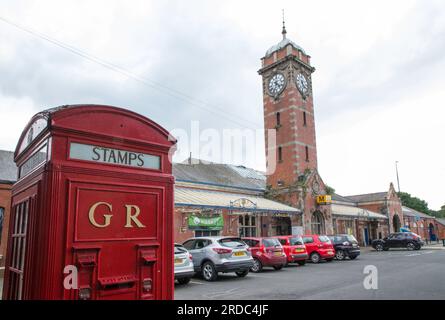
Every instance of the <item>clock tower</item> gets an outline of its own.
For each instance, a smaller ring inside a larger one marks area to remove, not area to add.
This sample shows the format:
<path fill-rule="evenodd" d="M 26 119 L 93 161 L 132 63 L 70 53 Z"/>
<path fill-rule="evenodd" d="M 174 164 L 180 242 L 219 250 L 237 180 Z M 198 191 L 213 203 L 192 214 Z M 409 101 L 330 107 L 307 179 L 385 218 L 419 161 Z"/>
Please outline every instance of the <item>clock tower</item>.
<path fill-rule="evenodd" d="M 299 46 L 286 37 L 286 30 L 283 21 L 282 39 L 279 43 L 271 47 L 262 59 L 262 67 L 258 72 L 262 76 L 263 88 L 264 119 L 265 129 L 276 129 L 276 141 L 269 141 L 266 133 L 266 156 L 269 162 L 276 158 L 275 166 L 268 162 L 269 168 L 276 167 L 272 174 L 268 175 L 268 185 L 273 188 L 277 188 L 289 186 L 298 180 L 299 176 L 310 170 L 317 169 L 317 157 L 311 75 L 316 70 L 310 64 L 310 56 Z"/>
<path fill-rule="evenodd" d="M 262 77 L 263 91 L 264 121 L 266 132 L 267 190 L 268 196 L 280 201 L 291 205 L 301 210 L 303 215 L 296 217 L 290 217 L 289 222 L 291 227 L 302 227 L 305 233 L 324 234 L 333 232 L 331 209 L 331 205 L 322 205 L 317 202 L 317 195 L 326 195 L 326 186 L 317 172 L 317 156 L 312 85 L 312 74 L 316 69 L 310 65 L 310 57 L 303 48 L 288 39 L 286 29 L 283 20 L 282 40 L 268 50 L 262 60 L 262 67 L 258 72 Z M 275 137 L 269 134 L 269 130 L 275 130 Z"/>

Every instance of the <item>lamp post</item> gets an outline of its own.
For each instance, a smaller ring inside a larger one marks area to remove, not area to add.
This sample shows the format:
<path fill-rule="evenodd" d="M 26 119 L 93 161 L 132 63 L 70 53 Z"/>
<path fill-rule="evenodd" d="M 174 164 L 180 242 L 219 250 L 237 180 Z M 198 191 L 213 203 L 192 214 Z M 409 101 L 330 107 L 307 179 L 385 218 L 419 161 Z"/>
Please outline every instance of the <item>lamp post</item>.
<path fill-rule="evenodd" d="M 399 194 L 400 192 L 400 185 L 399 181 L 398 166 L 398 161 L 395 162 L 396 172 L 397 181 L 398 189 Z"/>

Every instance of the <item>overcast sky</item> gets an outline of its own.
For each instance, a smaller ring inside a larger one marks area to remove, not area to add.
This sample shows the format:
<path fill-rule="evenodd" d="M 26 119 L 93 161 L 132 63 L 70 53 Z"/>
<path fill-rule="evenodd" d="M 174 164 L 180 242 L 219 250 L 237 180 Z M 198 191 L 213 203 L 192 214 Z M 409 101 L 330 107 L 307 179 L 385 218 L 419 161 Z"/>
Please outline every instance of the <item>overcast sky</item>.
<path fill-rule="evenodd" d="M 93 62 L 0 20 L 0 108 L 1 124 L 0 149 L 13 150 L 22 129 L 32 115 L 45 108 L 72 103 L 98 103 L 126 107 L 149 117 L 170 130 L 177 129 L 190 130 L 192 120 L 198 120 L 201 128 L 227 129 L 244 127 L 261 129 L 263 125 L 261 79 L 257 72 L 260 67 L 260 59 L 268 48 L 281 40 L 281 8 L 285 9 L 288 37 L 306 50 L 316 71 L 313 75 L 319 170 L 323 180 L 344 195 L 383 191 L 387 190 L 391 181 L 396 183 L 395 160 L 399 161 L 400 184 L 402 190 L 427 200 L 431 208 L 437 209 L 444 204 L 445 158 L 444 136 L 445 126 L 445 8 L 442 0 L 402 1 L 187 1 L 8 1 L 0 0 L 0 17 L 75 48 L 106 63 L 110 63 L 123 69 L 118 72 Z M 264 145 L 251 158 L 256 160 L 237 163 L 264 170 Z"/>

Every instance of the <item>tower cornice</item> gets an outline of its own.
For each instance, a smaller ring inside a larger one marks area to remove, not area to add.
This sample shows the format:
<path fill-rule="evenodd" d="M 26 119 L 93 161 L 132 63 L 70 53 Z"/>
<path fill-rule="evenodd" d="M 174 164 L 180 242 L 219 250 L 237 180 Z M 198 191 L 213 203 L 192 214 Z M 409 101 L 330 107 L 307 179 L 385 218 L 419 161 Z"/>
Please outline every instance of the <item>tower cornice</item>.
<path fill-rule="evenodd" d="M 299 58 L 295 55 L 288 55 L 283 58 L 280 59 L 273 63 L 261 68 L 262 69 L 258 70 L 258 74 L 261 75 L 285 62 L 290 61 L 294 61 L 301 66 L 302 66 L 308 69 L 311 73 L 315 72 L 316 69 L 308 64 L 298 59 Z"/>

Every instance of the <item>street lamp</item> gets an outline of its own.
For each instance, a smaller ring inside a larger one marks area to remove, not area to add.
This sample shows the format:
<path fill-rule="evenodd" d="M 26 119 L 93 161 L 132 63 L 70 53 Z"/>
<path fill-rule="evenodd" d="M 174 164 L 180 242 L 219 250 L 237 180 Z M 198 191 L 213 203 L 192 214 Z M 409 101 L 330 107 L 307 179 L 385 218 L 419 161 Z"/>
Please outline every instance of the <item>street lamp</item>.
<path fill-rule="evenodd" d="M 399 181 L 398 166 L 398 161 L 396 161 L 395 164 L 396 170 L 396 174 L 398 187 L 398 191 L 400 194 L 400 185 Z"/>

